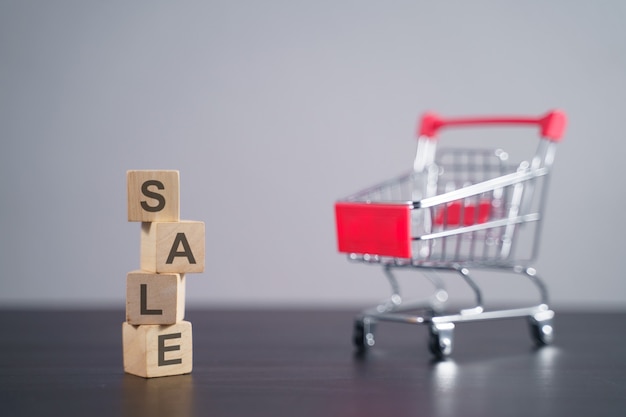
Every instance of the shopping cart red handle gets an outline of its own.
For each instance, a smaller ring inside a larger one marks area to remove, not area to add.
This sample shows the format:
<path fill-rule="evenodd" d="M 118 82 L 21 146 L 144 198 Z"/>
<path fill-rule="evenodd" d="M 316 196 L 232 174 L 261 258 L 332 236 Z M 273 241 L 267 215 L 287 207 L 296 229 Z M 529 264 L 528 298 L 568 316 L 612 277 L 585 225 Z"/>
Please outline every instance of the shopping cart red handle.
<path fill-rule="evenodd" d="M 561 111 L 555 110 L 539 117 L 477 117 L 455 118 L 443 118 L 434 113 L 427 113 L 423 115 L 418 130 L 418 135 L 430 138 L 435 138 L 439 130 L 445 127 L 470 126 L 505 125 L 534 125 L 540 128 L 541 136 L 554 142 L 560 141 L 563 135 L 566 124 L 566 115 Z"/>

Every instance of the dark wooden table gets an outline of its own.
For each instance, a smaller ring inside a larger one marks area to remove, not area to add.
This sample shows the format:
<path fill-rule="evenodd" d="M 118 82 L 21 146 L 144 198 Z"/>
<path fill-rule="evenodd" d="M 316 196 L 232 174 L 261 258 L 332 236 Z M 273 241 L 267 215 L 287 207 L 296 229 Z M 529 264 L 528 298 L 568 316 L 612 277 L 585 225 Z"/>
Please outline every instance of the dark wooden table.
<path fill-rule="evenodd" d="M 377 331 L 377 344 L 367 357 L 356 356 L 350 343 L 354 311 L 188 311 L 186 318 L 192 322 L 194 342 L 194 372 L 188 375 L 145 380 L 122 372 L 121 324 L 124 319 L 124 311 L 9 311 L 0 311 L 0 416 L 189 416 L 374 416 L 626 416 L 626 313 L 556 313 L 556 344 L 540 349 L 533 348 L 525 320 L 519 319 L 458 324 L 455 335 L 455 350 L 451 359 L 441 362 L 433 361 L 427 349 L 427 328 L 382 322 Z"/>

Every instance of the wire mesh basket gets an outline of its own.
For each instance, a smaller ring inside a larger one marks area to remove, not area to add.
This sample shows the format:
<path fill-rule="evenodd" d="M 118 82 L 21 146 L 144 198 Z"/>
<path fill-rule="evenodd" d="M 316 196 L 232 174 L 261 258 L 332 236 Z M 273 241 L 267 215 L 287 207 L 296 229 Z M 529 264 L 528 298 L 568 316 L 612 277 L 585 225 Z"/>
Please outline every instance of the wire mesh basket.
<path fill-rule="evenodd" d="M 428 324 L 430 328 L 430 349 L 438 358 L 451 354 L 454 324 L 458 322 L 513 317 L 528 317 L 534 339 L 539 344 L 549 344 L 553 337 L 552 319 L 555 314 L 548 307 L 548 295 L 544 283 L 530 265 L 537 257 L 549 176 L 554 159 L 556 144 L 561 140 L 566 122 L 563 112 L 553 111 L 536 118 L 510 117 L 467 118 L 444 119 L 434 114 L 425 114 L 420 123 L 417 151 L 413 169 L 404 174 L 340 199 L 335 205 L 338 251 L 348 254 L 350 260 L 382 265 L 392 288 L 390 300 L 364 311 L 356 319 L 354 340 L 357 348 L 363 350 L 374 345 L 374 324 L 381 320 Z M 534 156 L 529 161 L 511 162 L 508 153 L 501 149 L 492 150 L 468 148 L 437 151 L 437 135 L 443 128 L 492 125 L 534 125 L 540 128 L 540 140 Z M 529 307 L 486 311 L 483 306 L 482 291 L 470 275 L 470 269 L 489 269 L 521 275 L 529 279 L 539 291 L 540 302 Z M 435 297 L 428 302 L 403 303 L 398 282 L 393 273 L 394 268 L 416 268 L 436 285 Z M 449 299 L 436 274 L 439 270 L 457 272 L 474 292 L 476 303 L 473 307 L 452 313 L 442 313 L 442 302 Z"/>

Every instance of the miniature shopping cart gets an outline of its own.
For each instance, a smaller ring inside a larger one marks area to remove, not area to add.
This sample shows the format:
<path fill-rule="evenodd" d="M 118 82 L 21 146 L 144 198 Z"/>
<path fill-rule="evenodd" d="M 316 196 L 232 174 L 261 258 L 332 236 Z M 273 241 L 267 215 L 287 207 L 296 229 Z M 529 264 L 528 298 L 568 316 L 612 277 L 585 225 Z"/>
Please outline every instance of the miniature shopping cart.
<path fill-rule="evenodd" d="M 391 287 L 391 297 L 379 305 L 363 311 L 355 320 L 354 343 L 359 352 L 373 347 L 375 326 L 380 320 L 414 324 L 426 324 L 429 328 L 429 349 L 437 358 L 446 357 L 452 353 L 455 323 L 527 316 L 534 341 L 539 345 L 550 344 L 553 338 L 552 322 L 554 313 L 548 306 L 548 292 L 543 282 L 530 265 L 537 255 L 541 223 L 549 177 L 554 158 L 556 144 L 561 140 L 566 124 L 564 112 L 552 111 L 540 117 L 443 118 L 431 113 L 424 114 L 418 129 L 417 153 L 412 171 L 337 201 L 335 208 L 338 249 L 352 261 L 381 265 Z M 514 163 L 504 150 L 458 149 L 436 151 L 438 133 L 445 128 L 492 125 L 533 126 L 539 127 L 540 139 L 535 155 L 528 161 Z M 484 307 L 482 290 L 470 274 L 470 270 L 487 270 L 516 274 L 529 280 L 538 291 L 538 303 L 528 307 L 490 310 Z M 399 282 L 393 271 L 403 268 L 416 269 L 434 284 L 435 290 L 431 297 L 419 302 L 406 302 L 401 298 Z M 449 296 L 443 285 L 439 272 L 457 272 L 474 294 L 475 302 L 468 308 L 450 311 L 447 305 Z"/>

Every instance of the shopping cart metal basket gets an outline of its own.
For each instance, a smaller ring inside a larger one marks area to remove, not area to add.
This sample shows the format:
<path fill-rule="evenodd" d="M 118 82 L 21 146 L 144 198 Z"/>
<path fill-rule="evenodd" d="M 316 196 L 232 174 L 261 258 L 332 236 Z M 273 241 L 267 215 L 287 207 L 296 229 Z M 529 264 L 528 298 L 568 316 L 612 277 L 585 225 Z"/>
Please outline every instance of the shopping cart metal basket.
<path fill-rule="evenodd" d="M 531 264 L 536 259 L 549 176 L 553 164 L 556 146 L 563 136 L 566 123 L 565 113 L 552 111 L 539 117 L 494 117 L 444 118 L 432 113 L 424 114 L 418 127 L 417 151 L 412 171 L 339 200 L 335 205 L 336 229 L 339 252 L 346 253 L 351 261 L 381 265 L 391 287 L 391 297 L 377 306 L 364 310 L 355 318 L 354 343 L 359 352 L 374 346 L 375 325 L 380 321 L 388 321 L 427 325 L 429 329 L 429 349 L 437 358 L 446 357 L 452 353 L 455 323 L 527 316 L 534 341 L 541 346 L 553 341 L 553 312 L 548 305 L 548 290 Z M 437 150 L 437 137 L 441 131 L 448 128 L 492 125 L 533 126 L 539 128 L 539 144 L 533 157 L 528 161 L 512 163 L 504 150 L 465 149 Z M 526 307 L 503 309 L 486 309 L 484 303 L 482 290 L 469 271 L 482 269 L 515 274 L 529 280 L 538 291 L 538 303 Z M 416 269 L 435 285 L 435 292 L 420 302 L 403 300 L 395 269 Z M 456 272 L 472 291 L 476 302 L 469 307 L 450 311 L 448 294 L 438 272 Z"/>

